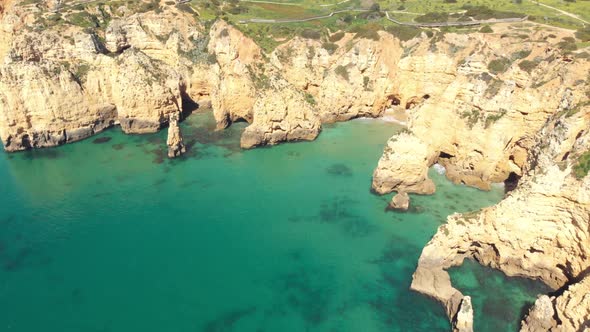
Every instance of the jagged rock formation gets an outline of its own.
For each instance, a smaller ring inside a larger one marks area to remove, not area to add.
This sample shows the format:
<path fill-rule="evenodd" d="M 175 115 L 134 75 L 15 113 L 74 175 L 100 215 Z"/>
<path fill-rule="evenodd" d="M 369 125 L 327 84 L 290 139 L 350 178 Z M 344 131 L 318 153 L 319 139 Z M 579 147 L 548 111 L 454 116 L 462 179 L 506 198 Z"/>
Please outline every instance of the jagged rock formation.
<path fill-rule="evenodd" d="M 265 73 L 259 68 L 263 65 L 262 50 L 251 39 L 247 38 L 239 31 L 223 21 L 218 21 L 210 29 L 210 35 L 209 50 L 218 63 L 212 66 L 213 78 L 211 93 L 211 100 L 215 118 L 219 129 L 225 128 L 235 121 L 242 120 L 252 123 L 253 109 L 256 98 L 257 88 L 254 81 L 258 76 L 252 71 L 257 70 L 261 76 Z M 260 76 L 260 80 L 266 78 Z"/>
<path fill-rule="evenodd" d="M 24 31 L 14 36 L 10 43 L 9 51 L 0 70 L 0 120 L 0 136 L 7 151 L 58 145 L 87 137 L 118 123 L 126 133 L 145 133 L 158 131 L 167 121 L 168 114 L 182 112 L 182 99 L 186 92 L 186 81 L 173 67 L 148 55 L 132 43 L 135 39 L 133 34 L 126 34 L 128 44 L 122 49 L 117 49 L 109 56 L 97 36 L 74 26 L 63 26 L 58 33 L 51 29 L 41 32 Z M 150 49 L 157 48 L 152 44 L 144 44 L 137 42 L 138 46 Z M 144 16 L 134 15 L 138 21 Z"/>
<path fill-rule="evenodd" d="M 548 331 L 557 324 L 554 319 L 555 314 L 553 305 L 550 297 L 546 295 L 540 295 L 535 302 L 533 307 L 530 310 L 526 318 L 522 323 L 521 332 L 539 332 Z"/>
<path fill-rule="evenodd" d="M 389 209 L 405 211 L 409 209 L 410 202 L 409 195 L 405 192 L 399 192 L 398 194 L 394 195 L 394 196 L 388 207 Z"/>
<path fill-rule="evenodd" d="M 455 318 L 453 322 L 453 330 L 456 332 L 473 332 L 473 308 L 471 302 L 471 298 L 468 296 L 464 296 L 460 304 L 459 309 Z"/>
<path fill-rule="evenodd" d="M 373 182 L 372 186 L 375 191 L 380 194 L 384 194 L 389 193 L 395 190 L 400 192 L 424 194 L 431 194 L 435 192 L 435 186 L 433 181 L 428 178 L 428 167 L 433 163 L 436 156 L 428 147 L 427 145 L 415 136 L 407 133 L 403 133 L 393 137 L 388 141 L 384 152 L 373 175 Z"/>
<path fill-rule="evenodd" d="M 179 118 L 178 114 L 174 113 L 169 116 L 169 124 L 167 140 L 168 152 L 168 158 L 175 158 L 180 156 L 186 152 L 186 147 L 185 147 L 182 135 L 180 128 L 178 124 Z"/>
<path fill-rule="evenodd" d="M 550 297 L 546 295 L 541 295 L 537 300 L 522 324 L 521 332 L 562 331 L 585 331 L 590 330 L 590 278 L 587 276 L 580 281 L 569 286 L 561 295 Z"/>
<path fill-rule="evenodd" d="M 473 213 L 452 215 L 423 250 L 411 287 L 440 301 L 444 304 L 450 318 L 457 312 L 462 294 L 452 286 L 446 269 L 452 266 L 460 265 L 465 258 L 473 258 L 482 264 L 496 268 L 511 276 L 522 276 L 541 280 L 555 289 L 566 287 L 574 282 L 581 290 L 587 284 L 577 282 L 590 267 L 590 175 L 579 179 L 572 172 L 581 155 L 588 150 L 590 143 L 590 105 L 584 104 L 575 108 L 565 100 L 555 114 L 535 136 L 533 145 L 518 187 L 496 206 Z M 565 296 L 555 300 L 554 308 L 562 308 L 564 317 L 571 315 L 577 318 L 564 319 L 566 325 L 560 331 L 578 330 L 590 309 L 588 301 L 584 295 L 573 301 Z M 537 316 L 539 310 L 546 311 L 546 301 L 543 297 L 531 317 Z M 566 302 L 579 305 L 575 310 L 566 309 Z M 539 321 L 537 325 L 542 326 L 552 323 Z M 528 323 L 529 329 L 534 329 L 534 323 Z"/>
<path fill-rule="evenodd" d="M 253 107 L 253 117 L 252 124 L 246 128 L 241 138 L 241 146 L 244 148 L 250 148 L 261 145 L 274 144 L 286 141 L 313 140 L 318 136 L 321 129 L 321 124 L 319 118 L 305 99 L 302 93 L 290 88 L 287 81 L 271 79 L 270 88 L 259 95 Z"/>
<path fill-rule="evenodd" d="M 390 97 L 395 86 L 394 80 L 397 67 L 397 61 L 401 56 L 403 49 L 398 40 L 388 33 L 379 32 L 377 41 L 363 38 L 355 38 L 355 34 L 346 34 L 331 47 L 319 40 L 307 39 L 297 37 L 276 49 L 271 56 L 271 63 L 281 70 L 288 81 L 314 98 L 316 102 L 316 108 L 323 122 L 343 121 L 359 117 L 375 117 L 381 115 L 386 108 L 392 104 Z"/>
<path fill-rule="evenodd" d="M 446 167 L 450 180 L 488 190 L 491 184 L 522 176 L 528 153 L 534 143 L 531 138 L 542 128 L 549 116 L 555 112 L 564 97 L 581 103 L 586 97 L 586 79 L 582 73 L 589 71 L 589 63 L 584 59 L 561 58 L 559 50 L 545 43 L 525 42 L 519 43 L 517 47 L 506 44 L 507 39 L 476 35 L 445 35 L 441 40 L 430 45 L 413 41 L 405 44 L 413 51 L 400 60 L 396 80 L 412 84 L 400 84 L 399 90 L 394 92 L 399 103 L 409 109 L 409 129 L 416 138 L 424 143 L 435 157 L 425 167 L 431 166 L 434 161 Z M 378 166 L 373 188 L 378 192 L 388 192 L 396 188 L 380 189 L 382 167 Z M 524 70 L 513 59 L 520 59 L 535 63 L 536 68 Z M 538 39 L 547 38 L 542 32 L 536 32 Z M 505 67 L 499 69 L 494 66 L 503 63 Z M 417 164 L 423 159 L 421 154 L 416 159 Z M 383 158 L 392 153 L 386 151 Z"/>

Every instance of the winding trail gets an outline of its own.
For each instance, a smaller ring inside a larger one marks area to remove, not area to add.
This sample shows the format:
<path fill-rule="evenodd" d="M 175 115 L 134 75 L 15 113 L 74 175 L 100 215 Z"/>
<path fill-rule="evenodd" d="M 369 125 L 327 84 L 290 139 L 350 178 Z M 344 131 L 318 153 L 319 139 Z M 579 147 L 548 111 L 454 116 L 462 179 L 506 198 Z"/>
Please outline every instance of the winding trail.
<path fill-rule="evenodd" d="M 472 26 L 486 24 L 523 22 L 528 19 L 528 16 L 520 18 L 492 19 L 486 20 L 475 20 L 463 22 L 447 22 L 425 23 L 418 23 L 402 22 L 395 19 L 390 16 L 389 12 L 385 12 L 387 20 L 402 26 L 421 27 L 441 27 L 464 26 Z M 371 10 L 365 9 L 348 9 L 346 10 L 334 11 L 327 15 L 298 19 L 265 19 L 255 18 L 238 21 L 242 24 L 251 23 L 264 23 L 268 24 L 285 23 L 298 23 L 326 19 L 338 14 L 348 12 L 368 12 Z"/>
<path fill-rule="evenodd" d="M 530 0 L 532 3 L 551 9 L 556 11 L 562 14 L 578 20 L 586 24 L 590 24 L 590 22 L 587 21 L 579 17 L 579 16 L 568 12 L 549 5 L 544 4 L 534 0 Z"/>

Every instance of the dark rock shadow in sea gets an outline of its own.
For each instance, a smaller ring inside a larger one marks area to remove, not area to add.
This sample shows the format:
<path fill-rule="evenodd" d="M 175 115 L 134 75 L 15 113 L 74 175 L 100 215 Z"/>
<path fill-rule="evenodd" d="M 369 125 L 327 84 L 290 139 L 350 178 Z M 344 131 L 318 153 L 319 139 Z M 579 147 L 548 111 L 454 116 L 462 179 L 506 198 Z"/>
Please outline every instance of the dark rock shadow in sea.
<path fill-rule="evenodd" d="M 282 274 L 271 283 L 276 297 L 275 303 L 265 313 L 270 316 L 279 315 L 283 315 L 290 311 L 299 314 L 309 328 L 316 327 L 328 319 L 332 312 L 335 282 L 332 271 L 323 266 L 321 267 L 322 271 L 310 264 L 310 262 L 300 256 L 296 256 L 297 260 L 293 260 L 293 269 L 286 273 Z"/>
<path fill-rule="evenodd" d="M 204 332 L 220 332 L 231 331 L 234 329 L 234 325 L 240 320 L 248 316 L 252 315 L 256 313 L 256 307 L 252 306 L 253 307 L 249 307 L 228 312 L 210 321 L 205 324 L 202 330 Z"/>
<path fill-rule="evenodd" d="M 367 236 L 376 230 L 376 226 L 370 224 L 367 218 L 353 212 L 354 207 L 359 205 L 359 201 L 344 197 L 334 197 L 333 199 L 324 201 L 320 204 L 319 211 L 317 216 L 307 216 L 295 215 L 289 216 L 287 220 L 292 223 L 318 222 L 322 224 L 328 224 L 339 228 L 345 234 L 352 237 L 363 237 Z"/>
<path fill-rule="evenodd" d="M 45 148 L 28 150 L 22 152 L 22 157 L 26 160 L 47 159 L 52 160 L 60 158 L 64 156 L 62 152 L 57 148 Z"/>
<path fill-rule="evenodd" d="M 329 166 L 326 170 L 326 172 L 331 175 L 338 176 L 342 176 L 349 177 L 353 175 L 352 171 L 347 165 L 339 163 Z"/>
<path fill-rule="evenodd" d="M 125 148 L 125 143 L 117 143 L 119 144 L 113 144 L 112 147 L 114 150 L 123 150 L 121 149 Z"/>
<path fill-rule="evenodd" d="M 32 247 L 26 246 L 28 247 L 23 247 L 11 253 L 9 252 L 7 248 L 4 248 L 3 253 L 0 257 L 0 262 L 4 271 L 9 272 L 14 272 L 22 269 L 27 267 L 36 266 L 43 266 L 51 263 L 53 261 L 50 257 L 39 255 L 39 252 L 35 253 Z M 17 237 L 18 240 L 18 234 Z"/>
<path fill-rule="evenodd" d="M 105 136 L 97 138 L 96 138 L 93 140 L 92 141 L 93 144 L 101 144 L 109 142 L 109 141 L 113 138 L 109 136 Z"/>

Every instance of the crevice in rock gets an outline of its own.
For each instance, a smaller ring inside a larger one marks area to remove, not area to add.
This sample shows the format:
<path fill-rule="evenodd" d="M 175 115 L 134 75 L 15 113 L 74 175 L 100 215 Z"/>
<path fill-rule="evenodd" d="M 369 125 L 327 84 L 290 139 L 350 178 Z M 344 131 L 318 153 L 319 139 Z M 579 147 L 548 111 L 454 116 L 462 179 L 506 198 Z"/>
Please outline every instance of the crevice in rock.
<path fill-rule="evenodd" d="M 455 156 L 451 154 L 444 151 L 441 151 L 439 155 L 439 158 L 446 159 L 450 159 L 454 157 L 455 157 Z"/>
<path fill-rule="evenodd" d="M 506 193 L 513 191 L 517 187 L 519 182 L 521 178 L 522 177 L 514 172 L 511 172 L 508 177 L 504 182 L 505 187 L 504 188 Z"/>
<path fill-rule="evenodd" d="M 184 90 L 181 90 L 181 98 L 182 106 L 181 121 L 191 115 L 192 113 L 200 108 L 200 105 L 191 98 Z"/>

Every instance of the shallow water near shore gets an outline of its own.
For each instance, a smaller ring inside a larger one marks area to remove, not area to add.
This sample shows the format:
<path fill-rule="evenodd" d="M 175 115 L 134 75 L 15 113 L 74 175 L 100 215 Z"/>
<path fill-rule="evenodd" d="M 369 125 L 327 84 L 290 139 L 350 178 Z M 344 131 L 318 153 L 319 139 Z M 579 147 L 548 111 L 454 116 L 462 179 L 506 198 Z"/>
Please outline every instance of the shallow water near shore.
<path fill-rule="evenodd" d="M 435 172 L 431 172 L 438 189 L 434 196 L 414 197 L 410 213 L 385 212 L 385 207 L 391 196 L 379 197 L 369 193 L 372 172 L 389 137 L 401 128 L 394 124 L 376 120 L 359 120 L 327 126 L 316 142 L 294 143 L 247 151 L 239 150 L 239 136 L 245 125 L 239 123 L 224 131 L 215 132 L 211 113 L 195 113 L 181 125 L 191 153 L 178 160 L 170 161 L 165 158 L 165 131 L 154 135 L 125 136 L 117 127 L 87 140 L 61 147 L 13 154 L 0 153 L 0 318 L 0 331 L 432 331 L 449 331 L 450 327 L 441 305 L 408 289 L 421 250 L 448 214 L 476 209 L 499 202 L 504 192 L 499 187 L 488 193 L 452 184 Z M 477 331 L 508 331 L 517 329 L 523 307 L 545 289 L 540 284 L 506 277 L 471 263 L 452 272 L 459 288 L 474 299 Z"/>

